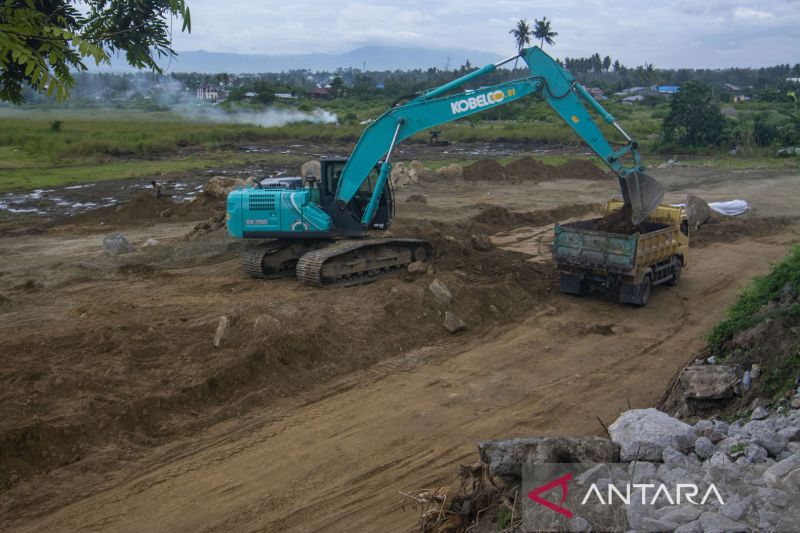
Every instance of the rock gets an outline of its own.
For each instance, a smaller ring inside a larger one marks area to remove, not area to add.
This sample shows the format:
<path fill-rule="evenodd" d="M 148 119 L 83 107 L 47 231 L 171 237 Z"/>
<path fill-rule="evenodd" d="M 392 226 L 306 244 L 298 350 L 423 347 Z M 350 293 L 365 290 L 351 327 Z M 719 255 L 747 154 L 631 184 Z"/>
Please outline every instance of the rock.
<path fill-rule="evenodd" d="M 466 325 L 463 321 L 450 311 L 446 311 L 445 316 L 444 324 L 444 328 L 448 330 L 452 334 L 462 331 L 466 329 Z"/>
<path fill-rule="evenodd" d="M 429 288 L 434 297 L 440 304 L 445 305 L 449 305 L 452 301 L 452 295 L 450 291 L 445 284 L 436 279 L 429 284 Z"/>
<path fill-rule="evenodd" d="M 704 510 L 701 507 L 696 505 L 682 505 L 678 506 L 667 506 L 659 510 L 659 517 L 660 519 L 683 524 L 697 520 Z"/>
<path fill-rule="evenodd" d="M 698 437 L 694 444 L 695 452 L 701 459 L 709 459 L 717 450 L 713 443 L 706 437 Z"/>
<path fill-rule="evenodd" d="M 703 533 L 703 526 L 699 520 L 696 520 L 691 522 L 683 524 L 675 529 L 673 533 Z"/>
<path fill-rule="evenodd" d="M 304 178 L 308 177 L 309 175 L 321 180 L 321 165 L 319 160 L 311 160 L 302 164 L 300 170 L 300 176 Z"/>
<path fill-rule="evenodd" d="M 688 400 L 717 400 L 731 398 L 734 394 L 734 386 L 738 380 L 737 370 L 732 366 L 722 364 L 716 365 L 690 365 L 682 370 L 679 378 L 680 386 L 683 391 L 683 396 Z"/>
<path fill-rule="evenodd" d="M 687 452 L 693 447 L 696 437 L 693 431 L 683 434 L 673 436 L 670 441 L 670 445 L 677 450 L 683 453 Z"/>
<path fill-rule="evenodd" d="M 152 238 L 148 238 L 142 246 L 144 247 L 148 247 L 155 246 L 159 244 L 157 239 Z"/>
<path fill-rule="evenodd" d="M 792 426 L 780 430 L 776 433 L 781 436 L 785 438 L 790 442 L 800 442 L 800 427 Z"/>
<path fill-rule="evenodd" d="M 592 531 L 590 523 L 585 519 L 579 516 L 574 516 L 568 523 L 568 531 L 575 532 L 587 532 Z"/>
<path fill-rule="evenodd" d="M 778 302 L 782 306 L 787 306 L 792 304 L 796 302 L 798 295 L 797 291 L 791 283 L 787 282 L 782 288 L 779 292 Z"/>
<path fill-rule="evenodd" d="M 751 379 L 754 380 L 758 379 L 760 375 L 760 365 L 756 364 L 753 364 L 750 371 Z"/>
<path fill-rule="evenodd" d="M 695 434 L 699 437 L 706 437 L 713 443 L 719 442 L 726 437 L 727 425 L 723 422 L 719 424 L 713 421 L 707 420 L 699 420 L 693 427 Z"/>
<path fill-rule="evenodd" d="M 638 523 L 639 528 L 645 531 L 652 531 L 656 532 L 661 531 L 674 531 L 678 524 L 668 520 L 660 520 L 645 516 Z"/>
<path fill-rule="evenodd" d="M 491 250 L 494 246 L 490 240 L 488 236 L 481 234 L 475 234 L 471 235 L 470 242 L 473 248 L 478 251 L 487 251 Z"/>
<path fill-rule="evenodd" d="M 420 261 L 416 261 L 411 263 L 407 266 L 407 270 L 410 274 L 419 275 L 423 275 L 427 273 L 428 265 L 424 262 Z"/>
<path fill-rule="evenodd" d="M 724 504 L 720 508 L 720 514 L 735 521 L 740 520 L 745 514 L 752 504 L 753 497 L 750 496 L 743 498 L 736 497 L 727 499 Z"/>
<path fill-rule="evenodd" d="M 685 467 L 693 466 L 696 463 L 688 456 L 671 446 L 666 446 L 662 454 L 662 462 L 667 465 Z"/>
<path fill-rule="evenodd" d="M 699 519 L 702 526 L 702 530 L 706 533 L 719 533 L 728 532 L 747 531 L 751 529 L 746 524 L 742 524 L 713 511 L 707 511 L 702 514 Z"/>
<path fill-rule="evenodd" d="M 771 466 L 764 473 L 762 477 L 763 481 L 774 486 L 780 483 L 787 483 L 787 481 L 794 481 L 794 483 L 788 483 L 796 489 L 800 487 L 800 454 L 795 454 Z"/>
<path fill-rule="evenodd" d="M 748 462 L 753 464 L 757 463 L 761 463 L 767 460 L 768 454 L 766 450 L 762 447 L 754 443 L 752 443 L 747 446 L 746 457 Z"/>
<path fill-rule="evenodd" d="M 789 406 L 793 409 L 800 409 L 800 396 L 795 396 L 791 401 Z"/>
<path fill-rule="evenodd" d="M 478 447 L 482 462 L 489 465 L 491 476 L 516 480 L 521 480 L 523 464 L 538 464 L 564 462 L 573 463 L 610 463 L 619 462 L 618 447 L 607 439 L 595 436 L 588 437 L 556 437 L 522 438 L 503 440 L 492 440 L 479 442 Z"/>
<path fill-rule="evenodd" d="M 621 447 L 621 461 L 628 461 L 640 460 L 649 461 L 661 461 L 664 449 L 672 443 L 674 436 L 685 435 L 691 431 L 692 427 L 653 408 L 626 411 L 613 423 L 608 428 L 612 441 Z"/>
<path fill-rule="evenodd" d="M 712 211 L 706 202 L 702 199 L 691 194 L 687 196 L 686 207 L 686 213 L 689 225 L 689 227 L 695 230 L 707 222 L 711 215 Z"/>
<path fill-rule="evenodd" d="M 134 252 L 135 250 L 134 246 L 120 233 L 115 233 L 104 237 L 102 245 L 104 250 L 110 255 L 116 256 Z"/>
<path fill-rule="evenodd" d="M 206 182 L 203 189 L 206 195 L 213 198 L 221 199 L 225 199 L 230 192 L 238 188 L 253 187 L 256 183 L 255 178 L 251 177 L 244 179 L 227 176 L 214 176 Z"/>
<path fill-rule="evenodd" d="M 220 318 L 215 334 L 213 341 L 214 347 L 219 348 L 223 340 L 227 333 L 229 325 L 229 320 L 227 316 L 223 315 Z"/>
<path fill-rule="evenodd" d="M 439 175 L 443 178 L 448 179 L 463 179 L 463 166 L 456 164 L 451 164 L 446 166 L 442 167 L 437 171 Z"/>
<path fill-rule="evenodd" d="M 393 186 L 397 189 L 405 187 L 409 185 L 418 183 L 420 179 L 430 181 L 435 181 L 438 177 L 437 173 L 425 168 L 420 161 L 414 160 L 409 164 L 401 163 L 397 163 L 393 165 L 389 178 Z"/>
<path fill-rule="evenodd" d="M 770 412 L 766 408 L 759 406 L 752 412 L 751 416 L 751 420 L 762 420 L 768 416 Z"/>
<path fill-rule="evenodd" d="M 769 455 L 775 457 L 783 451 L 785 450 L 789 440 L 775 432 L 767 431 L 763 431 L 752 436 L 752 442 L 765 449 Z"/>

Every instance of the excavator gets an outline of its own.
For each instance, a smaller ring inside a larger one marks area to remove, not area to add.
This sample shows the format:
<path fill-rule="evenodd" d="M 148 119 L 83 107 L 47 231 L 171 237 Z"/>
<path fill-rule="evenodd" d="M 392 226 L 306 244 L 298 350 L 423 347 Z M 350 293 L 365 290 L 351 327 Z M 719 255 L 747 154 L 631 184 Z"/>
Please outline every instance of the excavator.
<path fill-rule="evenodd" d="M 322 158 L 319 171 L 302 177 L 266 179 L 256 187 L 234 190 L 227 196 L 227 229 L 232 238 L 261 239 L 242 254 L 242 269 L 252 277 L 271 278 L 295 275 L 305 284 L 319 287 L 346 286 L 369 282 L 379 277 L 399 270 L 416 261 L 425 261 L 434 255 L 433 245 L 424 239 L 370 236 L 370 230 L 388 230 L 395 213 L 395 201 L 389 178 L 392 166 L 390 160 L 396 145 L 416 133 L 537 94 L 581 137 L 618 178 L 624 205 L 629 211 L 634 225 L 639 225 L 660 205 L 664 192 L 656 180 L 646 174 L 636 142 L 575 78 L 539 47 L 534 46 L 498 63 L 490 64 L 436 88 L 403 98 L 366 128 L 348 159 Z M 474 90 L 455 90 L 488 74 L 520 56 L 529 68 L 530 76 Z M 602 133 L 586 106 L 614 127 L 626 141 L 615 149 Z"/>

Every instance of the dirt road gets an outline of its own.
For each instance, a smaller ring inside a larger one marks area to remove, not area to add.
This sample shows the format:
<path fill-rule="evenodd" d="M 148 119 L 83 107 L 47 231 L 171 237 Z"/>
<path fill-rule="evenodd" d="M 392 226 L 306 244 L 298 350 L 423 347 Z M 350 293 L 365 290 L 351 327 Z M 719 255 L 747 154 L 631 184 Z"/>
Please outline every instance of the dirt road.
<path fill-rule="evenodd" d="M 494 437 L 599 433 L 623 408 L 653 405 L 674 372 L 702 346 L 701 336 L 718 319 L 741 285 L 780 258 L 797 235 L 796 221 L 760 221 L 755 232 L 744 226 L 721 226 L 692 255 L 680 287 L 656 289 L 647 309 L 628 308 L 600 295 L 580 300 L 557 295 L 552 265 L 531 260 L 517 239 L 555 220 L 582 215 L 614 190 L 614 183 L 570 180 L 538 183 L 426 183 L 399 193 L 401 218 L 393 229 L 433 238 L 442 254 L 433 261 L 435 272 L 418 278 L 387 279 L 351 289 L 322 291 L 299 286 L 293 280 L 257 283 L 237 273 L 238 245 L 219 231 L 197 236 L 188 220 L 95 226 L 88 220 L 27 237 L 0 237 L 0 341 L 5 351 L 0 366 L 0 530 L 261 530 L 406 531 L 416 523 L 415 511 L 403 510 L 399 491 L 451 483 L 456 463 L 474 461 L 477 441 Z M 661 176 L 676 200 L 689 188 L 718 200 L 743 196 L 763 214 L 797 215 L 787 201 L 800 189 L 800 177 L 769 174 L 726 176 L 701 171 Z M 426 286 L 433 279 L 443 280 L 455 295 L 451 309 L 467 322 L 468 332 L 451 337 L 441 326 L 442 307 L 432 302 Z M 121 229 L 137 246 L 154 237 L 160 244 L 117 259 L 101 255 L 100 241 L 109 228 Z M 499 249 L 479 252 L 468 245 L 473 233 L 515 235 L 509 242 L 524 254 Z M 230 318 L 231 329 L 219 349 L 210 343 L 221 314 Z M 425 194 L 427 204 L 403 202 L 409 194 Z M 496 206 L 533 212 L 513 214 Z"/>

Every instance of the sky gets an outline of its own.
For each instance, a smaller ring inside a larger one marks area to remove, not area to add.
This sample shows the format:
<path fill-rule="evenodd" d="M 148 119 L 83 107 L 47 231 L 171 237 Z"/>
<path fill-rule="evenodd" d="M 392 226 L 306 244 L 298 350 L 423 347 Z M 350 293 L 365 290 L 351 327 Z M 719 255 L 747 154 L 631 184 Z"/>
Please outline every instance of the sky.
<path fill-rule="evenodd" d="M 509 31 L 518 19 L 527 18 L 530 23 L 545 16 L 552 21 L 552 29 L 559 33 L 554 46 L 544 48 L 555 57 L 587 57 L 595 52 L 613 57 L 629 67 L 649 62 L 660 68 L 688 67 L 693 68 L 755 67 L 800 62 L 800 0 L 640 0 L 626 1 L 592 0 L 581 2 L 566 0 L 519 1 L 515 0 L 383 0 L 375 1 L 279 0 L 188 0 L 192 21 L 192 34 L 174 34 L 174 45 L 177 51 L 197 50 L 274 55 L 310 53 L 342 53 L 361 46 L 377 45 L 458 48 L 495 52 L 507 58 L 516 51 Z"/>

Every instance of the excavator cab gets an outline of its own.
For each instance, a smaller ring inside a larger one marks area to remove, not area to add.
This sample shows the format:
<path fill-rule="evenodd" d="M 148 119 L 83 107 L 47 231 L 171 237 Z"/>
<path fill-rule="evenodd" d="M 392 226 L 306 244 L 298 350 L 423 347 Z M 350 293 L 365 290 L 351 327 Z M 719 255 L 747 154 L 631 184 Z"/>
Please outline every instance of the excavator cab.
<path fill-rule="evenodd" d="M 322 159 L 320 163 L 321 176 L 320 199 L 320 206 L 334 217 L 334 212 L 341 211 L 335 200 L 335 196 L 347 159 Z M 366 207 L 373 195 L 374 188 L 378 178 L 379 166 L 375 166 L 362 183 L 352 200 L 346 205 L 345 210 L 351 215 L 350 219 L 360 221 Z M 389 180 L 387 180 L 372 222 L 369 228 L 378 229 L 386 229 L 390 226 L 394 213 L 394 194 Z"/>

